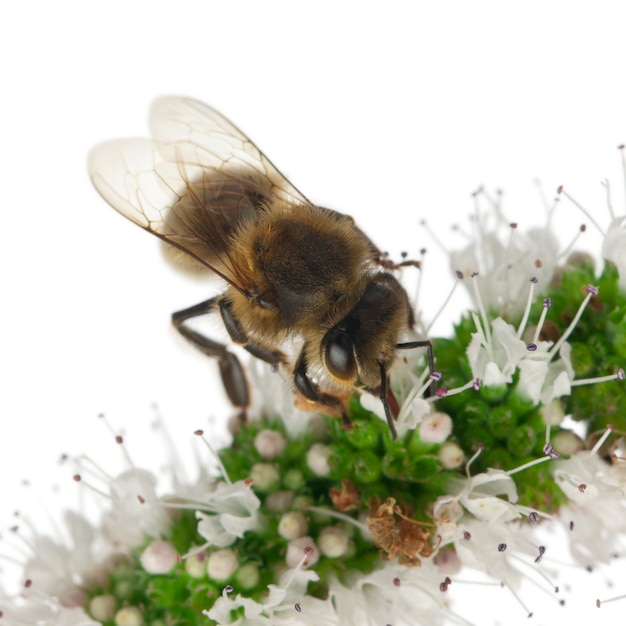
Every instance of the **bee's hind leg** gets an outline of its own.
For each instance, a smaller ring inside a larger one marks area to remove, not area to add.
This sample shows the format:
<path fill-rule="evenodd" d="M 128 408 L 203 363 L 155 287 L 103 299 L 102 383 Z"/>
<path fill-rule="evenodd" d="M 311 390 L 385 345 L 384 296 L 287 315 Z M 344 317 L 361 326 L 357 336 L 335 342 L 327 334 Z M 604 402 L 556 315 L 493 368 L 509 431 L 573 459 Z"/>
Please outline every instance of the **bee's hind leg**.
<path fill-rule="evenodd" d="M 232 405 L 240 409 L 242 417 L 245 421 L 246 410 L 250 402 L 250 398 L 248 382 L 243 368 L 237 357 L 227 349 L 225 345 L 210 339 L 190 328 L 185 322 L 190 319 L 211 312 L 219 302 L 219 297 L 215 297 L 178 312 L 172 314 L 172 322 L 179 333 L 194 345 L 198 349 L 209 357 L 217 358 L 223 386 Z"/>

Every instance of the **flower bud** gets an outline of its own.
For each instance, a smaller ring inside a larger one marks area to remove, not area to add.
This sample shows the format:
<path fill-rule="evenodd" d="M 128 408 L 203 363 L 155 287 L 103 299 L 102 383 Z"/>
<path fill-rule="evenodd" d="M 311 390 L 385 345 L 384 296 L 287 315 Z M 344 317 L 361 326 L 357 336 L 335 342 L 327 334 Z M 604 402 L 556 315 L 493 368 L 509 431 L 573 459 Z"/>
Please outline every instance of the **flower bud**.
<path fill-rule="evenodd" d="M 176 564 L 178 559 L 178 555 L 174 547 L 170 542 L 159 540 L 155 540 L 148 545 L 143 552 L 140 559 L 142 565 L 146 571 L 151 574 L 164 574 L 170 571 Z"/>
<path fill-rule="evenodd" d="M 289 541 L 306 535 L 308 528 L 308 523 L 306 517 L 301 513 L 297 511 L 291 511 L 282 516 L 278 526 L 278 533 L 285 539 Z"/>
<path fill-rule="evenodd" d="M 274 430 L 268 429 L 264 429 L 257 434 L 254 440 L 254 445 L 260 456 L 266 459 L 274 459 L 281 455 L 287 444 L 287 441 L 282 434 Z"/>
<path fill-rule="evenodd" d="M 312 538 L 307 536 L 295 539 L 288 544 L 286 559 L 287 566 L 290 568 L 296 568 L 304 558 L 303 568 L 306 568 L 317 563 L 319 556 L 319 551 L 315 543 Z"/>
<path fill-rule="evenodd" d="M 226 548 L 212 552 L 209 556 L 207 564 L 207 572 L 210 578 L 217 581 L 222 581 L 226 580 L 234 573 L 238 566 L 237 557 L 235 553 L 230 549 Z"/>
<path fill-rule="evenodd" d="M 342 528 L 338 526 L 326 526 L 320 533 L 317 538 L 317 542 L 321 553 L 325 556 L 331 558 L 337 558 L 345 555 L 349 546 L 349 537 L 347 532 Z"/>
<path fill-rule="evenodd" d="M 329 447 L 321 443 L 317 443 L 312 445 L 308 452 L 306 457 L 308 466 L 313 472 L 315 474 L 319 476 L 327 476 L 330 472 L 330 467 L 328 462 L 331 452 Z"/>

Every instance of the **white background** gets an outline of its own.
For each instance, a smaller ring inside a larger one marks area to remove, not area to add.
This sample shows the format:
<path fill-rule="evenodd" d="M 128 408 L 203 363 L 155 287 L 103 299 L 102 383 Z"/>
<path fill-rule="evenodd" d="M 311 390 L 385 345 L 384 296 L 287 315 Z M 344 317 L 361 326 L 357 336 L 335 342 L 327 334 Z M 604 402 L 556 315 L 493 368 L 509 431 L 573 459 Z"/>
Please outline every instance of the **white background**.
<path fill-rule="evenodd" d="M 5 3 L 0 11 L 0 156 L 2 171 L 0 266 L 2 273 L 0 415 L 0 526 L 11 526 L 15 508 L 37 510 L 32 492 L 19 485 L 27 477 L 40 493 L 49 493 L 58 476 L 52 473 L 60 454 L 86 452 L 100 460 L 118 452 L 96 415 L 105 413 L 115 428 L 127 432 L 131 455 L 140 460 L 159 449 L 148 431 L 156 401 L 184 455 L 190 432 L 228 414 L 213 365 L 197 355 L 169 328 L 170 313 L 207 297 L 206 288 L 179 276 L 162 262 L 157 241 L 116 214 L 95 193 L 86 174 L 86 153 L 99 140 L 146 134 L 148 104 L 157 95 L 172 93 L 192 95 L 220 109 L 248 134 L 310 199 L 353 215 L 380 246 L 394 252 L 436 247 L 418 223 L 424 217 L 444 242 L 451 241 L 450 226 L 472 212 L 470 193 L 481 184 L 505 189 L 507 214 L 522 226 L 543 208 L 533 180 L 539 176 L 549 198 L 560 183 L 606 220 L 601 178 L 614 180 L 616 207 L 624 209 L 617 144 L 626 141 L 626 103 L 624 37 L 626 13 L 621 2 L 452 2 L 431 3 L 134 1 L 56 2 Z M 597 579 L 600 591 L 578 587 L 569 602 L 580 607 L 578 613 L 534 603 L 535 623 L 587 615 L 614 624 L 624 604 L 595 609 L 595 596 L 616 594 Z M 426 318 L 434 314 L 452 282 L 447 265 L 428 261 L 425 273 L 429 286 L 420 306 Z M 507 594 L 478 588 L 481 609 L 492 603 L 503 624 L 528 623 Z M 568 205 L 572 222 L 566 240 L 584 218 Z M 70 469 L 64 470 L 65 492 L 74 492 Z M 506 598 L 506 614 L 498 610 L 498 598 Z"/>

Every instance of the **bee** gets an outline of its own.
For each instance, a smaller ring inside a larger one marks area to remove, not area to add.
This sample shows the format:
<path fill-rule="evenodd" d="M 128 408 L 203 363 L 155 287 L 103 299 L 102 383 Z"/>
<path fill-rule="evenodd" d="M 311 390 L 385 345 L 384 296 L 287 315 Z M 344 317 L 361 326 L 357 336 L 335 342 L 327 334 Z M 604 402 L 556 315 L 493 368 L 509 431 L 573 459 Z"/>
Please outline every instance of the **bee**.
<path fill-rule="evenodd" d="M 299 406 L 341 417 L 347 428 L 350 424 L 345 405 L 348 397 L 355 389 L 380 397 L 391 433 L 395 439 L 398 406 L 389 386 L 389 372 L 400 350 L 429 347 L 429 364 L 433 372 L 433 357 L 429 341 L 400 342 L 400 336 L 414 328 L 415 319 L 409 298 L 392 271 L 402 265 L 420 266 L 416 260 L 393 264 L 356 225 L 351 217 L 311 203 L 276 169 L 267 157 L 235 126 L 209 106 L 190 98 L 164 97 L 153 102 L 150 118 L 151 139 L 121 139 L 100 144 L 89 153 L 90 177 L 99 194 L 118 212 L 168 244 L 175 256 L 184 258 L 225 280 L 225 292 L 171 315 L 174 327 L 199 350 L 218 361 L 223 386 L 232 405 L 244 416 L 250 400 L 247 378 L 238 358 L 227 346 L 191 328 L 190 319 L 217 311 L 232 342 L 275 368 L 289 369 Z M 287 344 L 296 345 L 298 357 L 289 357 L 284 348 Z"/>

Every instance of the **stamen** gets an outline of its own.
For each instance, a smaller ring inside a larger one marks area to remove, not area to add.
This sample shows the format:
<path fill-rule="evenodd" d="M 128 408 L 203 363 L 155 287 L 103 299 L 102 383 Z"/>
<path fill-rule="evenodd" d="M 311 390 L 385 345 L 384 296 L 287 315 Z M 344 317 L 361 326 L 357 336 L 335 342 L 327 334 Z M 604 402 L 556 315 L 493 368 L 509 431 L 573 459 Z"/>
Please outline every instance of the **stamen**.
<path fill-rule="evenodd" d="M 338 511 L 322 507 L 311 505 L 307 505 L 301 508 L 307 511 L 337 519 L 354 526 L 363 532 L 369 533 L 368 527 L 357 519 L 342 513 Z"/>
<path fill-rule="evenodd" d="M 577 233 L 572 240 L 568 245 L 561 253 L 557 255 L 557 261 L 563 258 L 567 258 L 567 257 L 573 248 L 580 237 L 586 230 L 586 224 L 581 224 Z"/>
<path fill-rule="evenodd" d="M 610 598 L 602 600 L 598 599 L 596 600 L 596 604 L 597 608 L 600 608 L 602 604 L 606 604 L 615 601 L 621 600 L 625 600 L 626 598 L 626 593 L 625 595 L 617 596 Z"/>
<path fill-rule="evenodd" d="M 511 558 L 515 560 L 527 568 L 530 568 L 534 574 L 538 576 L 546 582 L 549 586 L 551 590 L 548 590 L 532 578 L 526 579 L 537 587 L 537 588 L 553 597 L 552 593 L 559 593 L 559 586 L 554 583 L 543 570 L 534 566 L 536 564 L 540 562 L 546 550 L 545 546 L 538 546 L 538 551 L 539 555 L 535 559 L 533 564 L 531 564 L 516 554 L 512 554 Z"/>
<path fill-rule="evenodd" d="M 456 271 L 456 275 L 459 280 L 453 283 L 452 287 L 444 301 L 425 330 L 425 335 L 428 336 L 432 327 L 444 310 L 448 305 L 460 281 L 463 277 L 463 275 L 460 271 Z"/>
<path fill-rule="evenodd" d="M 109 431 L 114 437 L 117 444 L 121 446 L 124 456 L 126 460 L 130 467 L 134 468 L 135 467 L 126 448 L 123 444 L 124 443 L 123 438 L 121 435 L 115 433 L 115 432 L 110 424 L 104 414 L 99 414 L 98 417 L 102 420 L 106 427 Z"/>
<path fill-rule="evenodd" d="M 84 485 L 88 489 L 93 492 L 106 499 L 110 499 L 110 494 L 107 493 L 99 489 L 90 483 L 83 480 L 81 474 L 74 474 L 72 478 L 75 482 L 79 482 Z"/>
<path fill-rule="evenodd" d="M 519 340 L 522 336 L 527 324 L 533 300 L 534 300 L 534 289 L 535 285 L 538 281 L 535 277 L 531 277 L 527 300 L 525 310 L 517 332 L 517 337 Z"/>
<path fill-rule="evenodd" d="M 596 221 L 593 217 L 591 213 L 572 197 L 564 190 L 563 186 L 559 186 L 556 193 L 561 194 L 565 197 L 577 207 L 591 222 L 596 227 L 603 237 L 607 235 L 605 232 Z"/>
<path fill-rule="evenodd" d="M 552 420 L 552 412 L 553 404 L 549 403 L 545 406 L 546 416 L 546 420 L 545 445 L 543 449 L 544 452 L 550 456 L 553 451 L 551 443 L 550 445 L 550 440 Z"/>
<path fill-rule="evenodd" d="M 471 388 L 471 389 L 476 390 L 480 389 L 480 383 L 479 379 L 473 379 L 461 386 L 450 390 L 446 390 L 446 397 L 459 394 Z"/>
<path fill-rule="evenodd" d="M 615 429 L 615 425 L 607 425 L 607 427 L 601 438 L 595 444 L 591 451 L 591 454 L 596 454 L 606 440 Z"/>
<path fill-rule="evenodd" d="M 552 459 L 552 456 L 548 455 L 536 459 L 521 465 L 513 469 L 506 472 L 507 475 L 511 476 L 524 470 L 536 465 L 543 463 Z"/>
<path fill-rule="evenodd" d="M 622 144 L 618 147 L 620 154 L 622 158 L 622 181 L 624 184 L 624 191 L 626 191 L 626 150 L 624 150 L 624 144 Z"/>
<path fill-rule="evenodd" d="M 529 609 L 522 600 L 513 587 L 504 581 L 506 587 L 520 605 L 526 612 L 528 618 L 531 618 L 533 616 L 533 612 L 529 610 Z"/>
<path fill-rule="evenodd" d="M 548 311 L 552 306 L 552 300 L 549 298 L 544 299 L 542 312 L 538 323 L 535 332 L 533 339 L 533 343 L 537 343 L 539 341 L 539 337 Z"/>
<path fill-rule="evenodd" d="M 485 245 L 483 235 L 486 231 L 486 229 L 482 223 L 482 218 L 480 208 L 479 197 L 483 192 L 483 188 L 481 187 L 472 194 L 475 215 L 472 224 L 474 232 L 473 238 L 476 243 L 476 250 L 483 250 Z M 481 259 L 481 255 L 478 255 L 479 271 L 483 271 L 487 268 L 480 267 Z"/>
<path fill-rule="evenodd" d="M 411 388 L 406 397 L 403 403 L 398 416 L 398 421 L 403 422 L 408 414 L 411 406 L 416 397 L 422 397 L 425 392 L 431 385 L 431 377 L 428 375 L 430 369 L 426 368 L 415 384 Z M 423 382 L 428 379 L 428 382 Z"/>
<path fill-rule="evenodd" d="M 505 270 L 507 290 L 507 297 L 510 293 L 509 287 L 511 284 L 510 275 L 511 269 L 517 264 L 513 260 L 512 247 L 513 237 L 518 227 L 518 223 L 509 223 L 509 235 L 505 251 L 505 258 L 507 261 L 505 266 Z"/>
<path fill-rule="evenodd" d="M 538 194 L 543 205 L 544 209 L 546 213 L 546 223 L 545 230 L 549 233 L 552 229 L 551 225 L 552 221 L 558 201 L 558 197 L 554 197 L 551 203 L 549 203 L 543 187 L 539 179 L 535 179 L 534 181 L 536 188 Z"/>
<path fill-rule="evenodd" d="M 204 435 L 204 430 L 199 429 L 194 432 L 194 434 L 200 437 L 213 456 L 217 464 L 221 474 L 227 484 L 232 485 L 232 481 L 231 481 L 223 464 L 219 456 Z"/>
<path fill-rule="evenodd" d="M 533 562 L 538 563 L 541 561 L 546 550 L 545 546 L 539 546 L 538 551 L 538 555 Z"/>
<path fill-rule="evenodd" d="M 422 281 L 423 276 L 424 272 L 425 264 L 426 249 L 422 248 L 420 251 L 420 270 L 418 273 L 418 277 L 415 289 L 415 293 L 413 303 L 413 307 L 414 311 L 418 312 L 418 305 L 420 301 L 420 297 Z"/>
<path fill-rule="evenodd" d="M 179 483 L 185 484 L 189 484 L 190 481 L 185 470 L 185 466 L 180 455 L 179 455 L 177 446 L 175 445 L 174 440 L 166 426 L 161 414 L 158 404 L 154 403 L 152 407 L 155 414 L 155 421 L 152 427 L 159 432 L 170 460 L 170 469 L 175 475 Z"/>
<path fill-rule="evenodd" d="M 557 355 L 561 347 L 573 331 L 581 317 L 590 299 L 599 293 L 598 288 L 592 285 L 587 285 L 587 294 L 580 306 L 574 318 L 564 333 L 548 352 L 550 359 Z"/>
<path fill-rule="evenodd" d="M 416 397 L 422 397 L 427 390 L 432 387 L 433 381 L 438 382 L 443 378 L 441 372 L 430 372 L 430 365 L 423 372 L 415 384 L 411 388 L 404 400 L 397 419 L 400 422 L 404 421 L 410 410 L 412 404 Z M 427 402 L 432 402 L 438 398 L 443 397 L 440 390 L 444 389 L 443 395 L 445 395 L 445 388 L 438 388 L 434 395 L 426 399 Z"/>
<path fill-rule="evenodd" d="M 611 221 L 615 219 L 615 215 L 612 204 L 611 195 L 610 183 L 608 179 L 604 179 L 606 180 L 601 181 L 601 185 L 605 188 L 606 192 L 606 203 L 609 210 Z"/>
<path fill-rule="evenodd" d="M 438 238 L 434 232 L 430 228 L 426 220 L 420 220 L 420 226 L 424 229 L 440 250 L 442 252 L 448 255 L 449 251 L 449 247 L 444 245 Z"/>
<path fill-rule="evenodd" d="M 485 346 L 489 354 L 490 360 L 494 360 L 493 356 L 491 334 L 488 317 L 479 291 L 477 281 L 478 273 L 474 272 L 471 276 L 473 280 L 473 288 L 480 315 L 482 319 L 484 334 L 486 341 Z M 479 329 L 475 316 L 473 315 L 475 323 Z"/>
<path fill-rule="evenodd" d="M 480 455 L 484 449 L 485 448 L 481 445 L 480 444 L 477 450 L 468 461 L 465 468 L 467 477 L 471 479 L 470 468 L 473 463 Z"/>
<path fill-rule="evenodd" d="M 624 370 L 620 367 L 615 374 L 592 378 L 584 379 L 577 379 L 570 382 L 570 386 L 580 386 L 589 384 L 593 384 L 611 381 L 614 380 L 624 380 Z"/>
<path fill-rule="evenodd" d="M 183 555 L 180 555 L 180 560 L 184 560 L 197 555 L 203 552 L 210 547 L 211 547 L 212 543 L 211 542 L 207 542 L 199 546 L 196 546 Z M 188 508 L 186 507 L 179 507 L 182 508 Z"/>
<path fill-rule="evenodd" d="M 548 456 L 553 460 L 559 459 L 560 455 L 555 451 L 551 443 L 549 441 L 544 445 L 543 449 L 544 453 Z"/>

